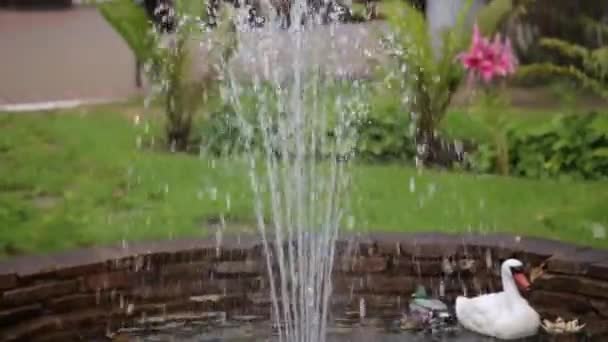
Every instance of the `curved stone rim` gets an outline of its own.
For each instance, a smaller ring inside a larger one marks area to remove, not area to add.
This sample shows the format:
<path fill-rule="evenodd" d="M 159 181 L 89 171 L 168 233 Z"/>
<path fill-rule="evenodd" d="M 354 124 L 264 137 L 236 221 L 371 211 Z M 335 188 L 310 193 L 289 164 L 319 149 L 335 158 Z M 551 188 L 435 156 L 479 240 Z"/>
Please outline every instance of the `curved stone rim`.
<path fill-rule="evenodd" d="M 215 239 L 187 239 L 152 242 L 139 242 L 124 246 L 86 248 L 57 254 L 21 257 L 0 262 L 0 341 L 68 341 L 80 336 L 100 336 L 109 331 L 120 331 L 121 327 L 137 326 L 146 317 L 160 318 L 185 313 L 193 315 L 222 312 L 229 317 L 252 314 L 270 318 L 269 282 L 263 249 L 256 234 L 224 237 L 219 247 Z M 576 317 L 586 324 L 591 341 L 604 341 L 608 336 L 608 251 L 577 246 L 557 241 L 500 234 L 488 235 L 456 235 L 432 233 L 377 233 L 343 236 L 337 243 L 333 278 L 332 312 L 343 312 L 359 306 L 359 299 L 364 298 L 368 306 L 367 312 L 394 318 L 400 316 L 418 285 L 430 286 L 436 292 L 438 283 L 444 282 L 445 299 L 450 302 L 463 293 L 473 295 L 501 290 L 498 269 L 501 260 L 515 256 L 531 267 L 543 266 L 544 271 L 534 284 L 536 290 L 531 293 L 529 300 L 542 316 L 553 319 L 558 316 L 570 319 Z M 452 266 L 445 268 L 446 260 Z"/>
<path fill-rule="evenodd" d="M 516 253 L 535 255 L 540 258 L 551 259 L 553 265 L 579 265 L 606 270 L 606 279 L 608 279 L 608 250 L 578 245 L 556 240 L 533 237 L 524 237 L 508 234 L 459 234 L 437 233 L 359 233 L 340 236 L 339 242 L 352 241 L 382 248 L 396 248 L 393 244 L 399 244 L 402 250 L 415 254 L 431 247 L 437 251 L 437 256 L 447 256 L 461 252 L 466 252 L 466 248 L 497 248 Z M 82 248 L 56 253 L 18 256 L 0 261 L 0 279 L 10 275 L 24 277 L 91 264 L 109 262 L 120 259 L 162 253 L 194 252 L 198 250 L 218 248 L 218 242 L 212 238 L 181 238 L 183 239 L 148 241 L 140 241 L 117 245 Z M 223 237 L 219 247 L 224 250 L 253 248 L 262 244 L 256 234 L 239 234 Z"/>

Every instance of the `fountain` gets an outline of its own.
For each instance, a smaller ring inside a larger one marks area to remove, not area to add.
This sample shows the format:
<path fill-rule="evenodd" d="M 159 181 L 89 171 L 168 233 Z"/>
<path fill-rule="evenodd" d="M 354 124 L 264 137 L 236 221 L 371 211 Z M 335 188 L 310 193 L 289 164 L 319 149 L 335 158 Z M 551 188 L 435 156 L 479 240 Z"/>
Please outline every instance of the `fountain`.
<path fill-rule="evenodd" d="M 484 341 L 488 339 L 465 333 L 437 337 L 418 332 L 402 331 L 398 324 L 415 291 L 422 285 L 431 290 L 431 295 L 452 303 L 456 295 L 493 292 L 498 288 L 497 267 L 503 259 L 514 256 L 532 266 L 543 266 L 530 301 L 548 317 L 580 318 L 600 341 L 608 335 L 608 255 L 604 252 L 551 241 L 499 235 L 372 234 L 361 237 L 340 230 L 355 225 L 348 200 L 351 177 L 349 170 L 357 137 L 356 124 L 365 118 L 367 109 L 363 82 L 353 81 L 346 65 L 332 75 L 323 69 L 325 61 L 342 58 L 337 48 L 326 51 L 329 56 L 311 55 L 306 47 L 313 31 L 322 29 L 330 36 L 341 30 L 339 26 L 316 27 L 321 20 L 306 13 L 306 1 L 297 0 L 292 9 L 292 25 L 287 33 L 268 27 L 238 35 L 259 34 L 259 44 L 245 48 L 239 58 L 261 67 L 251 79 L 243 79 L 226 60 L 224 99 L 236 109 L 237 123 L 243 133 L 250 182 L 254 193 L 258 234 L 158 242 L 138 243 L 117 247 L 97 247 L 45 257 L 29 256 L 0 263 L 0 341 L 130 340 L 215 340 L 272 339 L 289 342 L 356 341 L 420 341 L 425 340 Z M 279 38 L 288 40 L 291 51 L 287 69 L 274 61 L 276 51 L 266 49 L 264 42 Z M 333 37 L 328 45 L 344 43 L 340 37 Z M 346 40 L 347 45 L 357 46 L 358 42 Z"/>
<path fill-rule="evenodd" d="M 325 342 L 330 298 L 332 291 L 331 277 L 339 229 L 347 215 L 345 197 L 349 182 L 348 167 L 352 158 L 356 139 L 355 125 L 364 114 L 365 106 L 359 95 L 359 84 L 355 81 L 348 90 L 337 96 L 326 96 L 332 87 L 344 87 L 344 83 L 324 75 L 318 61 L 309 61 L 307 66 L 303 63 L 307 33 L 321 21 L 320 15 L 309 14 L 307 1 L 294 1 L 291 14 L 290 37 L 293 41 L 292 61 L 287 63 L 287 71 L 270 66 L 273 51 L 252 51 L 252 58 L 261 58 L 265 68 L 264 75 L 254 75 L 253 84 L 241 85 L 229 67 L 227 97 L 236 110 L 240 125 L 245 133 L 246 146 L 252 146 L 253 135 L 257 130 L 261 136 L 261 153 L 248 150 L 251 183 L 256 199 L 255 207 L 258 227 L 264 250 L 269 278 L 278 282 L 270 281 L 273 315 L 279 341 Z M 255 99 L 253 121 L 240 101 L 242 94 L 249 86 Z M 270 220 L 264 215 L 270 211 Z M 267 32 L 272 36 L 277 32 Z M 268 202 L 268 211 L 264 206 Z"/>

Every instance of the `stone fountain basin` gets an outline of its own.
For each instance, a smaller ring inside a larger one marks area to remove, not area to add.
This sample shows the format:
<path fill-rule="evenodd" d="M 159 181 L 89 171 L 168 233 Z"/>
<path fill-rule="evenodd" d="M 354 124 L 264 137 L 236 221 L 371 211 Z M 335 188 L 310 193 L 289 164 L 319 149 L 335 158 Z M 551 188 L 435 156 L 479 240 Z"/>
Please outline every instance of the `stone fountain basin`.
<path fill-rule="evenodd" d="M 26 256 L 0 262 L 0 341 L 58 341 L 87 340 L 112 334 L 123 328 L 136 326 L 142 320 L 180 314 L 205 316 L 220 311 L 229 322 L 234 317 L 254 316 L 267 321 L 270 309 L 269 282 L 261 246 L 255 235 L 225 237 L 219 249 L 214 239 L 195 239 L 137 243 L 128 246 L 91 248 L 45 256 Z M 554 319 L 559 316 L 567 320 L 575 318 L 586 324 L 585 333 L 592 341 L 608 341 L 608 251 L 585 248 L 554 241 L 501 235 L 375 234 L 362 237 L 346 236 L 338 242 L 333 285 L 332 312 L 356 311 L 362 298 L 366 302 L 368 318 L 395 320 L 407 307 L 408 299 L 420 283 L 438 295 L 440 280 L 444 283 L 444 294 L 449 302 L 466 291 L 469 296 L 501 290 L 497 270 L 501 260 L 515 256 L 532 268 L 545 263 L 545 271 L 534 283 L 534 289 L 529 295 L 530 302 L 544 318 Z M 211 300 L 191 301 L 192 296 L 206 296 Z"/>

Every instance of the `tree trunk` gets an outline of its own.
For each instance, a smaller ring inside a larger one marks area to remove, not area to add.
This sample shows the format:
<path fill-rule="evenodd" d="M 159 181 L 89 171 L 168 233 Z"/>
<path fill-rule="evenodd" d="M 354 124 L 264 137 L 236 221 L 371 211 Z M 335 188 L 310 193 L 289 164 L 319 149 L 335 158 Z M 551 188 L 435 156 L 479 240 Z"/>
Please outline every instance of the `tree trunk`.
<path fill-rule="evenodd" d="M 366 20 L 371 21 L 371 20 L 375 20 L 377 17 L 376 1 L 368 0 L 366 0 L 365 5 L 366 3 Z"/>
<path fill-rule="evenodd" d="M 142 63 L 139 58 L 136 57 L 135 64 L 135 84 L 137 88 L 141 88 L 143 84 L 142 79 Z"/>
<path fill-rule="evenodd" d="M 178 151 L 180 152 L 187 151 L 190 141 L 190 137 L 191 125 L 188 123 L 180 125 L 169 125 L 167 132 L 167 140 L 169 147 L 171 151 Z"/>
<path fill-rule="evenodd" d="M 500 174 L 504 176 L 508 176 L 510 172 L 509 157 L 509 153 L 508 142 L 504 132 L 500 131 L 495 133 L 496 137 L 497 163 L 497 167 Z"/>
<path fill-rule="evenodd" d="M 421 113 L 421 115 L 418 119 L 416 137 L 416 166 L 424 166 L 432 162 L 435 136 L 433 118 L 431 113 Z"/>

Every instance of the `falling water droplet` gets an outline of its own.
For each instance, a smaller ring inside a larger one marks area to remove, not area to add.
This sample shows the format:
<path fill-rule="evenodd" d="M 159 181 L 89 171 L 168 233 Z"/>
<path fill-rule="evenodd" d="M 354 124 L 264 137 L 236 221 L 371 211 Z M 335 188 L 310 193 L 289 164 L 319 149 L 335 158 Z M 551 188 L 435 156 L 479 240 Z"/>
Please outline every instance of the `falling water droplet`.
<path fill-rule="evenodd" d="M 221 254 L 222 236 L 223 233 L 222 229 L 217 229 L 215 234 L 216 244 L 216 257 L 219 258 Z"/>
<path fill-rule="evenodd" d="M 410 136 L 414 136 L 414 135 L 416 131 L 416 125 L 414 121 L 413 121 L 409 124 L 408 131 L 408 132 Z"/>
<path fill-rule="evenodd" d="M 366 316 L 366 306 L 365 299 L 362 297 L 361 296 L 359 303 L 359 315 L 361 319 L 364 319 Z"/>
<path fill-rule="evenodd" d="M 493 265 L 492 256 L 490 249 L 486 249 L 485 257 L 486 267 L 487 269 L 491 269 Z"/>
<path fill-rule="evenodd" d="M 217 200 L 217 188 L 213 187 L 209 189 L 209 195 L 211 200 L 213 201 Z"/>
<path fill-rule="evenodd" d="M 429 197 L 432 197 L 436 192 L 436 184 L 432 183 L 428 185 L 428 193 Z"/>
<path fill-rule="evenodd" d="M 591 227 L 592 230 L 593 238 L 598 239 L 606 239 L 607 236 L 606 229 L 602 224 L 598 223 L 593 223 Z"/>
<path fill-rule="evenodd" d="M 311 287 L 307 287 L 307 296 L 308 300 L 307 302 L 308 306 L 313 307 L 314 305 L 314 301 L 315 297 L 314 294 L 315 292 L 313 288 Z"/>
<path fill-rule="evenodd" d="M 414 193 L 416 189 L 415 179 L 412 177 L 410 177 L 409 184 L 409 191 L 412 193 Z"/>
<path fill-rule="evenodd" d="M 349 230 L 353 230 L 355 226 L 355 217 L 351 215 L 349 215 L 347 219 L 347 229 Z"/>

